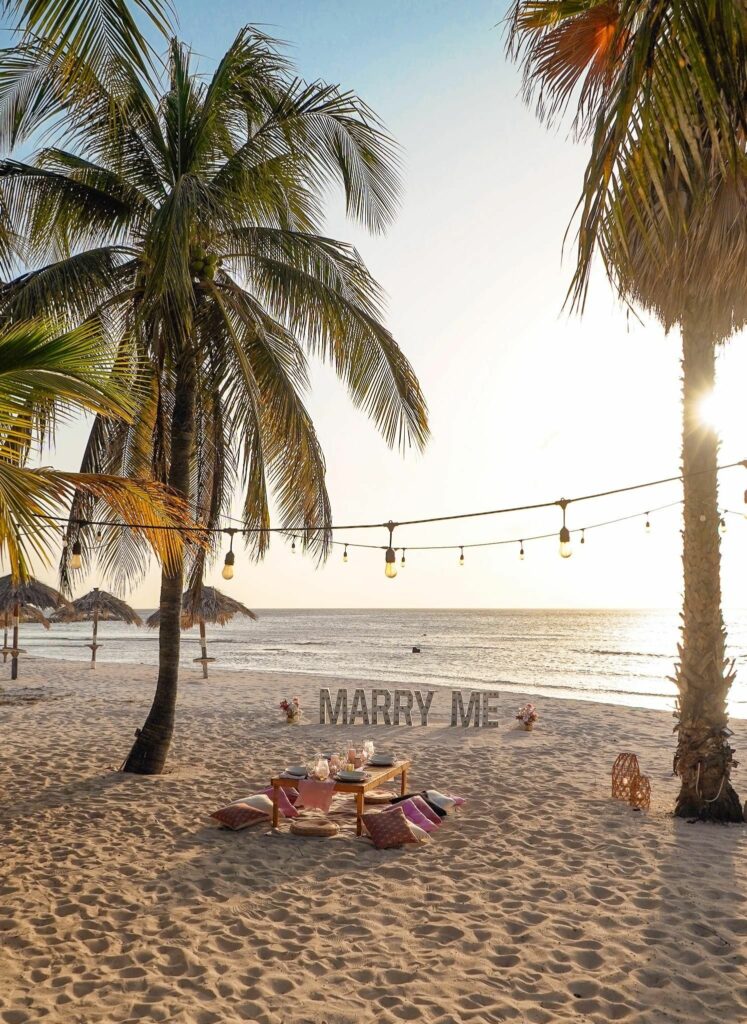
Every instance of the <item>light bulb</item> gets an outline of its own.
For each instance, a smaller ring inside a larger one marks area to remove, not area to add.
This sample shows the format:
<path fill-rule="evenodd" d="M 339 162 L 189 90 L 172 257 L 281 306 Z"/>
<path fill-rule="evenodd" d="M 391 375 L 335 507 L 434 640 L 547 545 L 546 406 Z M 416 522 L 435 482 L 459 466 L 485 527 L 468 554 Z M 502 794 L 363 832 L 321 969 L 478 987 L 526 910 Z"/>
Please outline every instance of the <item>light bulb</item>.
<path fill-rule="evenodd" d="M 343 560 L 342 558 L 343 563 L 347 563 L 348 562 L 348 558 L 347 545 L 345 545 L 343 555 Z"/>
<path fill-rule="evenodd" d="M 73 545 L 71 561 L 70 563 L 71 569 L 76 570 L 80 569 L 82 565 L 81 550 L 81 546 L 80 542 L 76 540 Z"/>
<path fill-rule="evenodd" d="M 744 497 L 744 499 L 745 509 L 743 514 L 745 519 L 747 519 L 747 490 L 745 490 Z"/>
<path fill-rule="evenodd" d="M 727 531 L 727 525 L 724 517 L 722 516 L 719 523 L 719 533 L 723 536 Z"/>
<path fill-rule="evenodd" d="M 235 555 L 233 551 L 229 550 L 226 555 L 224 565 L 222 572 L 222 577 L 227 580 L 231 580 L 234 576 L 234 569 Z"/>
<path fill-rule="evenodd" d="M 559 537 L 560 543 L 560 547 L 559 551 L 561 557 L 566 559 L 572 556 L 572 552 L 570 538 L 570 533 L 567 527 L 563 526 L 560 531 Z"/>
<path fill-rule="evenodd" d="M 401 558 L 400 565 L 403 569 L 406 566 L 405 549 L 403 549 Z"/>
<path fill-rule="evenodd" d="M 295 554 L 296 548 L 296 540 L 294 536 L 293 538 L 291 548 L 292 555 L 293 554 Z"/>
<path fill-rule="evenodd" d="M 520 543 L 520 549 L 519 556 L 520 560 L 524 560 L 525 558 L 525 552 L 523 544 L 523 540 Z"/>
<path fill-rule="evenodd" d="M 387 578 L 392 579 L 397 576 L 396 557 L 395 553 L 392 547 L 390 547 L 386 550 L 385 561 L 385 574 Z"/>
<path fill-rule="evenodd" d="M 645 530 L 647 534 L 650 534 L 651 530 L 651 525 L 650 520 L 647 513 L 647 516 L 645 524 Z"/>
<path fill-rule="evenodd" d="M 581 533 L 580 544 L 584 545 L 585 543 L 585 530 L 583 529 L 582 528 Z"/>
<path fill-rule="evenodd" d="M 464 567 L 465 562 L 463 548 L 461 548 L 460 551 L 459 565 L 460 567 Z"/>

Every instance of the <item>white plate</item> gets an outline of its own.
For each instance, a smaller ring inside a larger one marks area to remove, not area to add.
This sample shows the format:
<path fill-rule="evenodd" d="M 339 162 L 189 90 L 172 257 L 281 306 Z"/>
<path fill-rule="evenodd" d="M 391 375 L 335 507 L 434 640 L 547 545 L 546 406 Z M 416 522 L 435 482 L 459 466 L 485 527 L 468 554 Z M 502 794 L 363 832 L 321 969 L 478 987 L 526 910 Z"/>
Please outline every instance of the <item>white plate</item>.
<path fill-rule="evenodd" d="M 363 772 L 338 772 L 337 779 L 342 782 L 357 782 L 364 781 L 368 778 L 367 773 Z"/>
<path fill-rule="evenodd" d="M 302 778 L 307 775 L 307 768 L 291 767 L 286 769 L 285 774 L 300 778 Z"/>
<path fill-rule="evenodd" d="M 389 766 L 393 766 L 397 761 L 396 757 L 386 758 L 383 757 L 379 758 L 375 756 L 367 763 L 373 766 L 378 766 L 382 767 Z"/>

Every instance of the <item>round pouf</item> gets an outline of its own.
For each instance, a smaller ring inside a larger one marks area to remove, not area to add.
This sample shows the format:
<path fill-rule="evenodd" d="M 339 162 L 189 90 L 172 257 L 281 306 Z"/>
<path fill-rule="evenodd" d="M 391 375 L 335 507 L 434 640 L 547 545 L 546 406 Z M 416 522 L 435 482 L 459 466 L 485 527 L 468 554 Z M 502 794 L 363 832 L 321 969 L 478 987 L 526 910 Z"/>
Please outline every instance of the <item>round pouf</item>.
<path fill-rule="evenodd" d="M 374 790 L 364 794 L 364 802 L 368 805 L 390 804 L 393 798 L 393 794 L 384 790 Z"/>
<path fill-rule="evenodd" d="M 339 832 L 339 828 L 337 824 L 323 817 L 301 817 L 297 818 L 293 818 L 290 823 L 290 830 L 292 834 L 301 836 L 330 837 L 335 835 Z"/>

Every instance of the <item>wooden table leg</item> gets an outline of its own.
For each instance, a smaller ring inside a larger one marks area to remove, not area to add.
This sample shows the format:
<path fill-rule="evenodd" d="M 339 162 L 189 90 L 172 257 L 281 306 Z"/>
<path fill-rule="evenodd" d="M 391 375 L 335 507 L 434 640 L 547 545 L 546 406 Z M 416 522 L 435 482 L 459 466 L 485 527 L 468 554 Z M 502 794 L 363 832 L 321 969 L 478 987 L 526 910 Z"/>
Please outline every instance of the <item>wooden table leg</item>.
<path fill-rule="evenodd" d="M 364 795 L 363 791 L 358 791 L 356 794 L 356 814 L 357 818 L 356 827 L 356 836 L 362 836 L 362 816 L 364 809 Z"/>
<path fill-rule="evenodd" d="M 407 785 L 408 769 L 404 767 L 401 774 L 401 795 L 404 796 L 407 791 Z"/>
<path fill-rule="evenodd" d="M 272 825 L 273 829 L 278 829 L 279 813 L 279 785 L 273 785 L 273 802 Z"/>

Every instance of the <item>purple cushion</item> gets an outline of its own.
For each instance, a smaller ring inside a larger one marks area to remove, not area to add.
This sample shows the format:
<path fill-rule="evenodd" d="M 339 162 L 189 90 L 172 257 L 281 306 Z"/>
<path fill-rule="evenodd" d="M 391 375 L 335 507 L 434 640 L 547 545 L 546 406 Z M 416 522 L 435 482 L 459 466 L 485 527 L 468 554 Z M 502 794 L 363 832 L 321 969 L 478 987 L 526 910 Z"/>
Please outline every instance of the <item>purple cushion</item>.
<path fill-rule="evenodd" d="M 383 813 L 391 813 L 398 808 L 401 808 L 408 820 L 422 829 L 426 832 L 430 832 L 434 830 L 438 827 L 431 819 L 423 814 L 411 799 L 402 802 L 394 807 L 384 811 Z"/>
<path fill-rule="evenodd" d="M 441 818 L 423 798 L 419 794 L 412 797 L 410 802 L 420 811 L 423 816 L 433 823 L 434 827 L 438 827 L 441 823 Z"/>
<path fill-rule="evenodd" d="M 294 806 L 295 800 L 293 800 L 291 794 L 295 793 L 295 799 L 299 798 L 296 790 L 286 790 L 282 788 L 278 788 L 278 805 L 279 813 L 285 818 L 292 818 L 297 817 L 299 813 Z M 272 801 L 274 792 L 273 787 L 269 787 L 265 792 Z"/>

